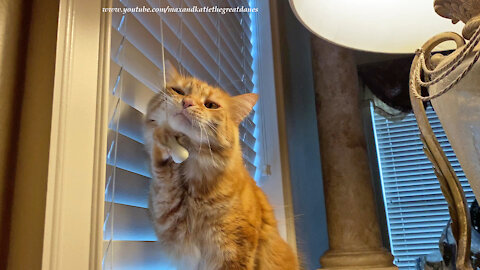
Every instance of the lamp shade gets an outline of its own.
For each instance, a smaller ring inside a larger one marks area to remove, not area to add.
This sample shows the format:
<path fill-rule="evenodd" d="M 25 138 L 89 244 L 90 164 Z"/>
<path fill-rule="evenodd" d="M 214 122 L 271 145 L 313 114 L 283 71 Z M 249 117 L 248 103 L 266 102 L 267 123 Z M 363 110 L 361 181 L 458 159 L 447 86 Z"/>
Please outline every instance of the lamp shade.
<path fill-rule="evenodd" d="M 364 0 L 360 1 L 344 0 L 290 0 L 290 4 L 298 19 L 314 34 L 336 44 L 354 49 L 382 53 L 412 53 L 431 37 L 438 33 L 448 31 L 461 32 L 464 23 L 455 24 L 435 13 L 433 0 Z M 455 48 L 454 43 L 443 43 L 436 50 L 446 50 Z"/>

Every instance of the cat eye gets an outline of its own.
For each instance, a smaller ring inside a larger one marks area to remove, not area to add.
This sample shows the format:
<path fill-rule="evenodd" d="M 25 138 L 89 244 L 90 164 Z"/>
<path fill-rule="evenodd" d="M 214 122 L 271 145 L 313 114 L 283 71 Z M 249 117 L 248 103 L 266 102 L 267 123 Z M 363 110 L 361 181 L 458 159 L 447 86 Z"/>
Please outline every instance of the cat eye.
<path fill-rule="evenodd" d="M 209 109 L 217 109 L 221 106 L 220 105 L 214 102 L 210 101 L 206 101 L 204 104 L 205 107 Z"/>
<path fill-rule="evenodd" d="M 175 87 L 171 87 L 171 91 L 172 90 L 178 94 L 183 96 L 184 94 L 185 96 L 185 92 L 184 91 L 180 89 Z"/>

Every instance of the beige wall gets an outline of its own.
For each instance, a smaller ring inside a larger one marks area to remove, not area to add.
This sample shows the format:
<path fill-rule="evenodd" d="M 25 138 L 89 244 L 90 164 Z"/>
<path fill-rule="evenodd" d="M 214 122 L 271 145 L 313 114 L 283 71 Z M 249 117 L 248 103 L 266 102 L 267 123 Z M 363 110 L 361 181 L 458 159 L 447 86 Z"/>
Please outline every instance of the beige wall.
<path fill-rule="evenodd" d="M 7 252 L 9 243 L 9 235 L 11 208 L 13 193 L 16 156 L 16 139 L 18 136 L 18 121 L 19 110 L 21 103 L 24 71 L 23 73 L 26 48 L 27 32 L 26 22 L 28 13 L 22 12 L 27 4 L 22 1 L 16 1 L 0 0 L 0 108 L 0 269 L 4 269 L 6 265 Z"/>
<path fill-rule="evenodd" d="M 0 211 L 1 217 L 0 234 L 0 269 L 26 269 L 33 270 L 41 268 L 41 261 L 43 238 L 43 230 L 48 163 L 48 156 L 52 102 L 58 8 L 58 0 L 46 0 L 18 1 L 0 0 L 0 56 L 2 60 L 0 67 L 0 189 Z"/>

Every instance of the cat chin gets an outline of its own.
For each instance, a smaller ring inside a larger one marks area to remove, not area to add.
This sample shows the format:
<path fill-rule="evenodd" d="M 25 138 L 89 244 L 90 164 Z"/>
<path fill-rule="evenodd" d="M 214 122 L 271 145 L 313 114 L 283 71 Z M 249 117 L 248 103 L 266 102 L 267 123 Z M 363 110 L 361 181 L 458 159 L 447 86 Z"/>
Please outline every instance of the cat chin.
<path fill-rule="evenodd" d="M 200 142 L 200 138 L 198 130 L 191 125 L 190 123 L 183 120 L 178 121 L 176 118 L 174 121 L 170 121 L 170 126 L 172 129 L 185 135 L 190 139 L 196 142 Z"/>
<path fill-rule="evenodd" d="M 195 144 L 193 145 L 206 145 L 210 144 L 212 145 L 216 142 L 210 137 L 208 141 L 205 133 L 201 134 L 200 130 L 196 127 L 194 127 L 190 125 L 185 125 L 177 123 L 172 121 L 171 123 L 170 121 L 170 127 L 174 130 L 185 135 L 186 136 Z"/>
<path fill-rule="evenodd" d="M 185 135 L 192 141 L 197 144 L 213 144 L 217 141 L 210 137 L 208 141 L 205 132 L 202 133 L 198 127 L 192 125 L 190 120 L 184 115 L 179 112 L 177 115 L 170 117 L 168 122 L 170 127 L 174 130 Z"/>

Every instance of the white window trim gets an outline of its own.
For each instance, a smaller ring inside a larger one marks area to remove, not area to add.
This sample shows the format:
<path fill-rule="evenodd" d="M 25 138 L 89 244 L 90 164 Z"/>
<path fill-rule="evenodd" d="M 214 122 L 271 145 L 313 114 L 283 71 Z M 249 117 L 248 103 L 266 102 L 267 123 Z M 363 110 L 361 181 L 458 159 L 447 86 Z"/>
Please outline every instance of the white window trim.
<path fill-rule="evenodd" d="M 262 27 L 257 28 L 257 55 L 262 55 L 261 60 L 257 60 L 257 81 L 258 85 L 254 86 L 259 90 L 259 113 L 262 119 L 259 126 L 259 138 L 256 139 L 264 146 L 259 153 L 261 158 L 258 170 L 262 171 L 266 165 L 270 166 L 271 175 L 261 176 L 259 184 L 267 195 L 269 200 L 273 207 L 278 221 L 279 232 L 287 241 L 296 253 L 297 251 L 292 195 L 288 171 L 281 167 L 289 167 L 288 163 L 282 164 L 282 153 L 281 144 L 286 145 L 287 141 L 280 139 L 280 132 L 277 101 L 277 94 L 275 82 L 273 47 L 272 44 L 272 33 L 273 29 Z M 257 16 L 257 25 L 271 25 L 270 1 L 258 0 L 256 3 L 259 13 Z"/>
<path fill-rule="evenodd" d="M 54 89 L 48 175 L 47 199 L 45 221 L 42 269 L 47 270 L 102 270 L 103 234 L 106 150 L 108 127 L 108 94 L 110 51 L 111 14 L 101 12 L 101 7 L 111 6 L 111 0 L 60 0 Z M 270 120 L 263 123 L 264 137 L 268 139 L 268 160 L 263 159 L 261 163 L 271 165 L 272 174 L 262 179 L 262 184 L 266 189 L 272 203 L 285 219 L 280 221 L 282 234 L 286 236 L 288 242 L 296 249 L 295 232 L 290 187 L 284 184 L 286 176 L 282 171 L 280 144 L 286 143 L 279 138 L 279 130 L 275 95 L 272 52 L 270 30 L 268 30 L 268 38 L 259 43 L 259 54 L 267 55 L 267 61 L 259 61 L 259 68 L 267 75 L 259 81 L 260 99 L 269 101 L 263 104 L 269 108 L 263 118 Z M 269 9 L 268 2 L 258 0 L 259 8 Z M 266 16 L 259 25 L 270 24 L 270 16 Z M 286 206 L 283 210 L 279 206 Z"/>
<path fill-rule="evenodd" d="M 55 74 L 48 176 L 47 196 L 42 264 L 44 270 L 86 270 L 101 270 L 104 189 L 108 108 L 108 72 L 110 43 L 110 14 L 101 12 L 101 7 L 109 6 L 108 0 L 60 0 Z"/>

